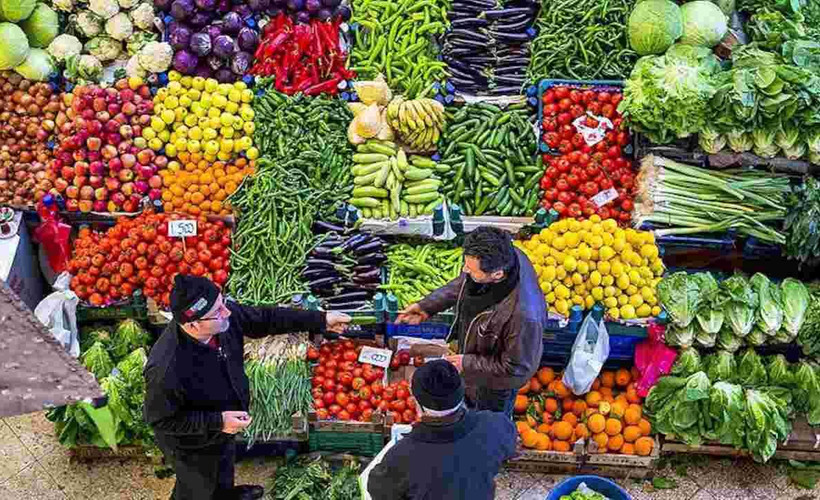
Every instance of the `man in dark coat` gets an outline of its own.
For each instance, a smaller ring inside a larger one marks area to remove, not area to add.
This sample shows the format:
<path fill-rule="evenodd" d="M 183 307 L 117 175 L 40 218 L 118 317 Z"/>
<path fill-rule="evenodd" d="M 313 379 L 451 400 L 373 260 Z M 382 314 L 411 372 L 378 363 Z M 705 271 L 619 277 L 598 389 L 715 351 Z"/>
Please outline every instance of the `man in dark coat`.
<path fill-rule="evenodd" d="M 422 366 L 414 373 L 411 388 L 421 415 L 421 422 L 415 425 L 414 429 L 385 453 L 363 482 L 364 488 L 373 500 L 420 500 L 424 499 L 471 500 L 493 500 L 495 493 L 494 479 L 504 461 L 515 455 L 517 433 L 512 421 L 501 413 L 486 411 L 477 412 L 464 408 L 464 385 L 456 368 L 446 360 L 435 360 Z"/>
<path fill-rule="evenodd" d="M 546 305 L 534 268 L 524 253 L 513 247 L 510 234 L 498 228 L 482 226 L 469 233 L 463 242 L 464 268 L 460 276 L 421 301 L 406 308 L 397 321 L 415 324 L 452 307 L 456 318 L 448 340 L 458 340 L 458 355 L 447 358 L 463 373 L 468 405 L 476 409 L 503 412 L 511 415 L 517 390 L 529 381 L 539 367 L 543 348 L 543 332 L 547 316 Z"/>
<path fill-rule="evenodd" d="M 217 286 L 206 278 L 177 275 L 170 301 L 174 318 L 151 350 L 144 374 L 146 379 L 145 418 L 154 430 L 157 444 L 173 465 L 177 477 L 172 500 L 253 500 L 263 497 L 263 488 L 259 486 L 234 486 L 235 435 L 250 424 L 249 407 L 249 383 L 243 368 L 243 337 L 258 338 L 269 335 L 303 331 L 322 333 L 326 331 L 342 332 L 351 318 L 345 314 L 295 310 L 280 308 L 256 308 L 225 301 Z"/>

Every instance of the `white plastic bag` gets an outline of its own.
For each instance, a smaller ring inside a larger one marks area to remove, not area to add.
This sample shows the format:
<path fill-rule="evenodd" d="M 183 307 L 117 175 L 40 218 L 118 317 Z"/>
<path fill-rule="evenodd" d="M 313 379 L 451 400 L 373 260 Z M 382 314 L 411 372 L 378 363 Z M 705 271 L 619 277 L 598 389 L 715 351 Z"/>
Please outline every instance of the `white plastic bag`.
<path fill-rule="evenodd" d="M 53 285 L 54 291 L 42 300 L 36 307 L 34 312 L 39 321 L 49 329 L 51 333 L 60 343 L 70 355 L 76 358 L 80 356 L 79 337 L 76 319 L 76 311 L 79 300 L 75 293 L 70 290 L 71 275 L 67 272 L 63 272 L 57 278 Z"/>
<path fill-rule="evenodd" d="M 564 372 L 563 383 L 572 390 L 575 395 L 582 395 L 587 393 L 601 370 L 610 353 L 609 337 L 603 319 L 603 311 L 595 308 L 584 320 L 573 344 L 570 360 Z"/>

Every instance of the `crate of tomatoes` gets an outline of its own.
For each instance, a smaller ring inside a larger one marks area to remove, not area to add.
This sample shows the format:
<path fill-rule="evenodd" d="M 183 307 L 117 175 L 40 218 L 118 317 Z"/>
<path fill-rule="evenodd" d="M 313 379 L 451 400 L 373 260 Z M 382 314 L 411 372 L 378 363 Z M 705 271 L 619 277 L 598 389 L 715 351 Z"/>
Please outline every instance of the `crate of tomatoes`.
<path fill-rule="evenodd" d="M 633 208 L 633 194 L 636 173 L 632 158 L 632 139 L 617 108 L 622 98 L 622 83 L 613 81 L 589 82 L 561 80 L 545 80 L 539 84 L 539 145 L 545 170 L 539 186 L 545 191 L 541 204 L 544 208 L 556 210 L 560 216 L 581 219 L 597 214 L 603 219 L 614 219 L 623 225 L 629 222 Z"/>

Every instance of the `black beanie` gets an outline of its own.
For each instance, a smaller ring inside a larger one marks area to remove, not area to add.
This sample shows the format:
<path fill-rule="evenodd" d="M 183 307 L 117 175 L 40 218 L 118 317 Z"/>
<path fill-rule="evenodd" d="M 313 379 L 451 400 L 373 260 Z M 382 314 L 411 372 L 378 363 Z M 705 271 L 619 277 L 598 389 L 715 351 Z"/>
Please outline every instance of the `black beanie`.
<path fill-rule="evenodd" d="M 188 275 L 177 274 L 174 281 L 174 286 L 170 295 L 170 306 L 175 322 L 182 324 L 198 320 L 210 311 L 220 293 L 219 288 L 207 278 Z"/>
<path fill-rule="evenodd" d="M 464 398 L 464 386 L 460 374 L 453 364 L 443 359 L 439 359 L 424 364 L 414 372 L 412 382 L 412 393 L 420 405 L 428 410 L 443 411 L 453 409 L 461 403 Z"/>

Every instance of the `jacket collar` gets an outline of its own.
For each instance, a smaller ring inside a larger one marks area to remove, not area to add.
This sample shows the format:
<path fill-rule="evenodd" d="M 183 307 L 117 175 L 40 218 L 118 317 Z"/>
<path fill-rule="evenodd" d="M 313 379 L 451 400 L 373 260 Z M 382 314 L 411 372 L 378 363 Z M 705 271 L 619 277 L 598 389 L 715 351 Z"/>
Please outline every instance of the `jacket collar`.
<path fill-rule="evenodd" d="M 436 423 L 423 421 L 415 426 L 413 430 L 407 437 L 417 441 L 429 443 L 447 443 L 454 442 L 459 440 L 471 432 L 476 426 L 478 422 L 475 412 L 470 410 L 462 410 L 461 417 L 452 422 L 448 422 Z"/>

